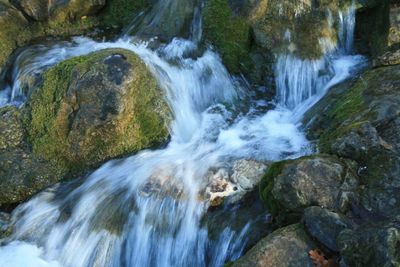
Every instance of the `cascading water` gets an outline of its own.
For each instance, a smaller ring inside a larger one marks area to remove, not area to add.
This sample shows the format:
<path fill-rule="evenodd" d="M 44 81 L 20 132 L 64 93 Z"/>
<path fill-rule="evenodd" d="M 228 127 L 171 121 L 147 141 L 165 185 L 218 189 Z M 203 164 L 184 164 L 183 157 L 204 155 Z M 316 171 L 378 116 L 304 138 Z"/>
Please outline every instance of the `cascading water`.
<path fill-rule="evenodd" d="M 14 232 L 0 249 L 0 267 L 27 266 L 81 267 L 94 266 L 222 266 L 226 261 L 235 260 L 242 254 L 246 241 L 246 233 L 251 227 L 251 220 L 240 232 L 227 228 L 216 238 L 210 238 L 207 228 L 200 223 L 208 207 L 201 199 L 200 195 L 206 184 L 207 170 L 224 164 L 232 159 L 247 158 L 259 160 L 275 160 L 303 155 L 311 150 L 309 144 L 298 128 L 301 116 L 329 87 L 347 78 L 350 74 L 349 70 L 360 61 L 359 57 L 337 57 L 329 61 L 301 62 L 291 56 L 282 56 L 278 61 L 277 68 L 278 74 L 277 81 L 279 102 L 275 109 L 261 115 L 257 110 L 264 102 L 257 102 L 248 114 L 236 114 L 235 105 L 246 93 L 229 75 L 216 54 L 210 51 L 195 59 L 183 56 L 196 49 L 196 44 L 190 41 L 175 39 L 169 44 L 153 52 L 146 45 L 126 38 L 113 42 L 99 43 L 80 37 L 72 44 L 50 47 L 45 54 L 51 59 L 63 60 L 69 56 L 54 57 L 62 48 L 70 56 L 85 54 L 99 49 L 116 47 L 128 49 L 139 55 L 153 73 L 164 90 L 174 115 L 174 120 L 171 126 L 171 141 L 165 149 L 152 151 L 146 150 L 124 160 L 110 161 L 82 181 L 60 184 L 46 190 L 16 209 L 13 214 Z M 28 64 L 30 70 L 41 71 L 54 63 L 47 62 L 46 56 L 40 56 Z M 321 76 L 324 70 L 327 74 Z M 169 63 L 172 58 L 174 64 Z"/>

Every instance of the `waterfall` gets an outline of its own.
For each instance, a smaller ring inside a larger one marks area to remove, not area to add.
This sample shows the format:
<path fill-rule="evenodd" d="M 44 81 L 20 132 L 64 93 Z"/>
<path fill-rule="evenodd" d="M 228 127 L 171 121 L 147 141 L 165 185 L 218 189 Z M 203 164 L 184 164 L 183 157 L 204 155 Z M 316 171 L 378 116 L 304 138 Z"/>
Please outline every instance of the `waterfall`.
<path fill-rule="evenodd" d="M 243 115 L 236 107 L 246 96 L 246 91 L 228 73 L 217 54 L 208 50 L 195 59 L 186 56 L 190 51 L 197 50 L 196 42 L 178 39 L 153 51 L 144 43 L 131 38 L 125 38 L 112 42 L 97 42 L 84 38 L 77 38 L 72 42 L 43 48 L 44 52 L 27 65 L 30 72 L 42 71 L 52 65 L 51 59 L 60 60 L 106 48 L 124 48 L 136 53 L 147 65 L 164 91 L 175 118 L 171 125 L 171 141 L 166 148 L 157 150 L 146 150 L 125 159 L 110 161 L 81 181 L 58 184 L 42 192 L 15 210 L 12 217 L 15 230 L 0 249 L 0 267 L 28 266 L 35 267 L 84 267 L 101 266 L 124 267 L 141 266 L 220 266 L 241 256 L 247 241 L 246 236 L 251 229 L 254 218 L 249 218 L 247 225 L 236 231 L 227 226 L 216 238 L 211 238 L 209 231 L 201 222 L 209 204 L 201 200 L 201 193 L 207 183 L 207 171 L 240 158 L 272 161 L 300 156 L 310 152 L 310 144 L 299 129 L 300 115 L 296 112 L 302 105 L 327 88 L 347 78 L 360 58 L 344 56 L 332 59 L 329 73 L 321 75 L 328 68 L 325 60 L 305 62 L 299 61 L 291 56 L 282 56 L 277 63 L 278 76 L 277 81 L 280 101 L 274 109 L 265 112 L 265 101 L 255 101 L 249 112 Z"/>
<path fill-rule="evenodd" d="M 334 85 L 331 81 L 335 75 L 337 76 L 338 70 L 334 68 L 337 60 L 343 63 L 343 58 L 347 56 L 347 60 L 351 62 L 362 62 L 363 58 L 357 55 L 351 56 L 353 48 L 355 21 L 355 14 L 356 6 L 354 0 L 352 4 L 346 11 L 339 11 L 337 19 L 339 23 L 338 36 L 338 44 L 333 44 L 330 40 L 321 39 L 320 44 L 323 51 L 325 51 L 325 55 L 318 59 L 310 60 L 303 60 L 291 54 L 283 54 L 278 56 L 276 67 L 276 77 L 277 98 L 280 104 L 291 110 L 299 110 L 300 106 L 304 112 L 310 107 L 310 104 L 324 95 L 328 89 Z M 334 25 L 332 13 L 328 10 L 328 24 L 332 26 Z M 344 68 L 338 72 L 346 72 Z M 336 83 L 341 81 L 335 78 Z M 290 31 L 287 35 L 290 37 Z"/>

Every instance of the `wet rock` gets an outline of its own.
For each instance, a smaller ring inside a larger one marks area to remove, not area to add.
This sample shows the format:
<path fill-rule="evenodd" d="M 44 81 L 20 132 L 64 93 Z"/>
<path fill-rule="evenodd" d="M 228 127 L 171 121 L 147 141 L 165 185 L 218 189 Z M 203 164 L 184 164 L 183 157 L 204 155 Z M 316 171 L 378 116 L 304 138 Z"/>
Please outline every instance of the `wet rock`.
<path fill-rule="evenodd" d="M 294 224 L 280 229 L 267 236 L 258 243 L 241 258 L 232 265 L 235 267 L 246 266 L 263 267 L 288 266 L 292 267 L 296 266 L 300 267 L 313 266 L 308 254 L 309 251 L 315 248 L 315 245 L 307 235 L 302 225 L 298 224 Z"/>
<path fill-rule="evenodd" d="M 165 141 L 168 136 L 167 126 L 170 119 L 170 112 L 156 81 L 143 62 L 134 53 L 124 50 L 110 50 L 97 52 L 65 61 L 51 68 L 43 74 L 43 83 L 35 89 L 22 109 L 11 107 L 2 108 L 0 112 L 0 128 L 4 133 L 0 138 L 0 207 L 9 207 L 22 201 L 50 185 L 60 181 L 68 174 L 68 178 L 80 175 L 109 159 L 122 156 Z"/>
<path fill-rule="evenodd" d="M 400 226 L 399 221 L 391 221 L 387 222 L 377 223 L 364 225 L 355 230 L 344 230 L 338 237 L 338 245 L 342 256 L 347 266 L 400 266 L 400 252 L 399 248 L 400 244 Z"/>
<path fill-rule="evenodd" d="M 351 186 L 344 181 L 353 176 L 350 169 L 336 158 L 328 155 L 315 155 L 317 156 L 306 157 L 295 160 L 279 162 L 272 165 L 267 172 L 260 185 L 261 196 L 267 208 L 273 215 L 277 216 L 279 221 L 283 223 L 290 222 L 300 218 L 304 209 L 310 206 L 319 206 L 334 210 L 340 209 L 341 198 L 347 195 L 342 192 L 352 191 Z"/>
<path fill-rule="evenodd" d="M 325 246 L 332 251 L 339 251 L 336 240 L 339 234 L 344 230 L 352 227 L 350 221 L 345 217 L 337 213 L 332 212 L 327 209 L 322 208 L 318 207 L 311 207 L 306 209 L 305 209 L 303 218 L 305 226 L 309 234 Z"/>
<path fill-rule="evenodd" d="M 29 139 L 32 144 L 34 154 L 55 164 L 65 171 L 78 171 L 91 166 L 95 166 L 108 159 L 135 152 L 166 140 L 168 133 L 169 110 L 156 81 L 143 62 L 134 53 L 124 50 L 104 50 L 81 57 L 70 59 L 59 64 L 44 73 L 42 86 L 33 92 L 27 103 L 27 108 L 31 116 L 31 120 L 28 124 Z"/>
<path fill-rule="evenodd" d="M 39 191 L 59 181 L 65 173 L 45 160 L 40 159 L 31 154 L 29 150 L 21 148 L 15 148 L 11 150 L 0 150 L 0 207 L 5 208 L 11 208 L 15 205 L 28 198 Z"/>

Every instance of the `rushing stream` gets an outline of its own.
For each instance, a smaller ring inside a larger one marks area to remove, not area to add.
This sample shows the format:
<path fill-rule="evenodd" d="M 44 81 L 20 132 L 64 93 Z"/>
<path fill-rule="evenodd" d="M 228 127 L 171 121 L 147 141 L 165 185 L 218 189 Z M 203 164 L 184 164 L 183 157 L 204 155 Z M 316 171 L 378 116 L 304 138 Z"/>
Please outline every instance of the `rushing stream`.
<path fill-rule="evenodd" d="M 302 116 L 331 87 L 349 77 L 356 66 L 363 62 L 363 57 L 350 55 L 354 22 L 354 10 L 343 15 L 343 45 L 327 53 L 325 57 L 314 61 L 302 61 L 290 55 L 279 55 L 277 63 L 277 100 L 271 103 L 261 100 L 250 101 L 251 105 L 250 111 L 245 114 L 239 112 L 237 106 L 243 100 L 248 98 L 247 90 L 228 73 L 217 54 L 208 49 L 200 57 L 192 58 L 187 56 L 198 49 L 195 41 L 176 39 L 154 51 L 135 39 L 125 37 L 113 42 L 98 42 L 85 38 L 76 38 L 73 42 L 47 46 L 35 46 L 22 53 L 17 60 L 25 61 L 24 68 L 15 67 L 13 73 L 13 84 L 1 91 L 3 103 L 20 105 L 25 99 L 22 85 L 23 77 L 42 72 L 56 63 L 68 58 L 107 48 L 125 48 L 139 55 L 155 76 L 163 89 L 174 115 L 174 119 L 170 127 L 171 140 L 166 148 L 158 150 L 147 150 L 125 159 L 108 162 L 83 180 L 55 186 L 44 191 L 16 209 L 13 214 L 14 232 L 0 250 L 0 267 L 27 266 L 36 267 L 141 266 L 220 266 L 241 256 L 247 241 L 246 234 L 251 230 L 252 220 L 240 232 L 227 228 L 220 233 L 218 238 L 210 238 L 207 228 L 200 221 L 208 208 L 208 204 L 199 199 L 199 195 L 206 185 L 207 170 L 217 168 L 233 160 L 242 158 L 269 161 L 297 157 L 311 152 L 312 148 L 300 129 Z M 163 181 L 162 185 L 154 189 L 153 181 Z M 274 105 L 273 109 L 265 112 L 265 105 Z"/>

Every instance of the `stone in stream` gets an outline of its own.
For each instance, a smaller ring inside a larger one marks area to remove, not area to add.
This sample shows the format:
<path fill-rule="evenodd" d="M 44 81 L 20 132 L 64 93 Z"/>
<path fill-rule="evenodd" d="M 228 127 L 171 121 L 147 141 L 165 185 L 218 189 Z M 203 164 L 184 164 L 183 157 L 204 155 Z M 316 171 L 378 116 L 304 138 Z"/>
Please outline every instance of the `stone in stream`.
<path fill-rule="evenodd" d="M 120 157 L 163 142 L 168 138 L 168 125 L 170 118 L 170 110 L 155 79 L 140 58 L 130 51 L 119 49 L 107 49 L 98 52 L 64 61 L 46 71 L 43 75 L 43 81 L 39 87 L 35 89 L 22 109 L 5 107 L 1 109 L 0 127 L 5 134 L 0 139 L 0 190 L 0 207 L 21 202 L 36 192 L 68 176 L 79 175 L 111 158 Z"/>
<path fill-rule="evenodd" d="M 219 206 L 223 204 L 233 204 L 238 202 L 248 193 L 254 190 L 261 180 L 264 173 L 267 168 L 267 164 L 263 162 L 259 162 L 252 160 L 241 159 L 233 162 L 231 169 L 219 169 L 215 171 L 210 171 L 207 175 L 208 184 L 205 190 L 205 194 L 204 198 L 208 200 L 211 206 Z"/>
<path fill-rule="evenodd" d="M 357 181 L 349 167 L 335 157 L 324 155 L 315 155 L 317 156 L 304 157 L 299 159 L 280 162 L 272 164 L 263 179 L 260 185 L 260 190 L 261 196 L 267 208 L 281 223 L 285 223 L 298 220 L 302 215 L 305 208 L 316 205 L 334 210 L 347 209 L 348 205 L 346 203 L 347 199 L 354 191 L 357 185 Z"/>
<path fill-rule="evenodd" d="M 295 224 L 277 230 L 260 241 L 241 258 L 232 264 L 233 267 L 245 267 L 249 266 L 256 267 L 273 267 L 277 266 L 286 267 L 310 267 L 314 266 L 308 254 L 310 250 L 315 249 L 316 245 L 314 243 L 306 233 L 303 226 L 300 224 Z"/>

